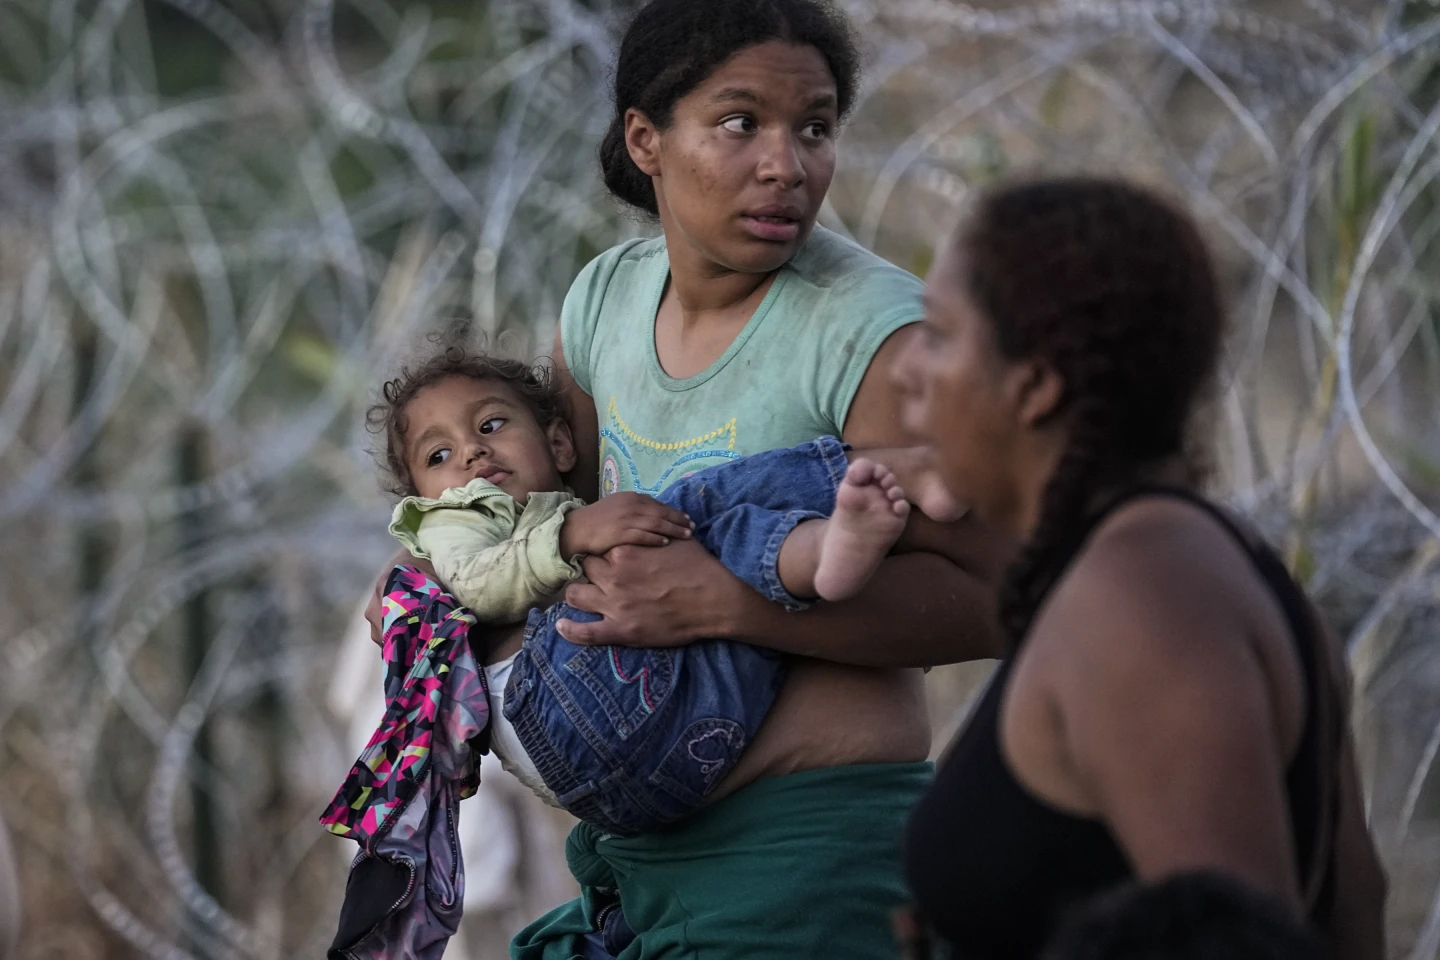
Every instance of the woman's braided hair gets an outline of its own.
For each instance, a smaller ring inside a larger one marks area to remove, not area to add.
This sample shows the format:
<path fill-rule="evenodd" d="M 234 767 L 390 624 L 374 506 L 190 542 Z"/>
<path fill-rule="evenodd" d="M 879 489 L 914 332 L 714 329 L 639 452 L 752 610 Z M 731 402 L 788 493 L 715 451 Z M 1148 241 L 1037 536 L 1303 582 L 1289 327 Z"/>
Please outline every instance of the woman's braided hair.
<path fill-rule="evenodd" d="M 992 325 L 999 351 L 1010 360 L 1043 358 L 1063 377 L 1064 391 L 1060 411 L 1068 432 L 1064 452 L 1045 489 L 1038 526 L 1001 584 L 1000 620 L 1012 645 L 1019 645 L 1043 599 L 1081 544 L 1100 493 L 1133 477 L 1138 466 L 1184 453 L 1191 416 L 1216 367 L 1224 327 L 1215 269 L 1199 230 L 1187 215 L 1139 186 L 1105 179 L 1065 178 L 1010 185 L 985 195 L 959 235 L 969 294 Z"/>

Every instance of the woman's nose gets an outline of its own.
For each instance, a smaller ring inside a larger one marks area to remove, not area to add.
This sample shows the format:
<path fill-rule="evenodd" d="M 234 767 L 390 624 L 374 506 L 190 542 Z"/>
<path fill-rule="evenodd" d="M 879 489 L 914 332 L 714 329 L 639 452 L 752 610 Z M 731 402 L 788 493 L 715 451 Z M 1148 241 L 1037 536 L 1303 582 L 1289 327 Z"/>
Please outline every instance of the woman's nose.
<path fill-rule="evenodd" d="M 794 189 L 805 182 L 805 171 L 793 138 L 787 132 L 766 138 L 766 146 L 757 171 L 758 178 L 764 182 L 776 182 L 786 189 Z"/>

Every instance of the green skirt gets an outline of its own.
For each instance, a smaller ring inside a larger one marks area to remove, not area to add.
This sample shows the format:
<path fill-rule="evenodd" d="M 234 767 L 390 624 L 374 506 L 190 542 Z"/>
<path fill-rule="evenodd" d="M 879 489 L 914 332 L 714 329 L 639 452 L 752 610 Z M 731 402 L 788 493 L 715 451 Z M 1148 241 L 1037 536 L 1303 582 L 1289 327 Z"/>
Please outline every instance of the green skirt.
<path fill-rule="evenodd" d="M 627 923 L 639 934 L 618 960 L 799 960 L 803 958 L 874 960 L 897 955 L 889 921 L 892 909 L 908 899 L 901 868 L 902 834 L 908 815 L 934 775 L 931 763 L 829 767 L 758 781 L 664 831 L 629 838 L 609 837 L 585 822 L 575 826 L 566 844 L 569 867 L 582 888 L 582 896 L 548 913 L 520 932 L 510 944 L 513 960 L 572 960 L 583 955 L 580 943 L 593 926 L 598 888 L 618 889 Z"/>

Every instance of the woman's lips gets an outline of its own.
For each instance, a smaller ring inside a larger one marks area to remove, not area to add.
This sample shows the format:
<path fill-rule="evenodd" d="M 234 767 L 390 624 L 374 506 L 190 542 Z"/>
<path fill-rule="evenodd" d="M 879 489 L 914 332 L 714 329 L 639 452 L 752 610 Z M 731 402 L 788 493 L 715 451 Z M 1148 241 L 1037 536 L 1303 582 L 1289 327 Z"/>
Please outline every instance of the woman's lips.
<path fill-rule="evenodd" d="M 762 240 L 772 242 L 788 242 L 797 238 L 800 226 L 799 220 L 793 217 L 746 214 L 741 217 L 742 224 L 751 235 Z"/>

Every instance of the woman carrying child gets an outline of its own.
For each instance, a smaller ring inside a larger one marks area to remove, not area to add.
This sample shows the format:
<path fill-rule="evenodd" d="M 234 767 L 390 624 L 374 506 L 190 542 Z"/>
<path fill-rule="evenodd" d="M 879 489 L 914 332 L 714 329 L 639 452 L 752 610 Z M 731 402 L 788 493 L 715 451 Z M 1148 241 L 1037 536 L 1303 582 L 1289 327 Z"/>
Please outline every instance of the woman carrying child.
<path fill-rule="evenodd" d="M 573 477 L 581 495 L 656 491 L 702 467 L 832 433 L 861 450 L 909 443 L 899 424 L 900 392 L 887 373 L 922 313 L 919 280 L 814 223 L 834 172 L 837 128 L 856 95 L 858 56 L 847 24 L 828 6 L 806 0 L 655 1 L 640 10 L 622 42 L 615 78 L 615 118 L 601 150 L 606 185 L 617 198 L 659 219 L 662 237 L 612 248 L 582 270 L 564 304 L 554 356 L 565 380 L 581 462 Z M 792 614 L 764 600 L 690 540 L 658 549 L 622 548 L 585 561 L 587 582 L 566 588 L 569 603 L 604 616 L 603 622 L 560 624 L 562 634 L 578 643 L 667 645 L 723 636 L 789 654 L 787 677 L 757 737 L 700 813 L 662 833 L 596 843 L 583 825 L 571 839 L 571 865 L 616 877 L 622 910 L 648 956 L 743 957 L 878 957 L 894 952 L 888 913 L 904 894 L 899 879 L 899 826 L 928 781 L 930 736 L 919 670 L 899 669 L 992 655 L 988 585 L 976 574 L 990 568 L 990 545 L 963 523 L 948 533 L 951 559 L 920 552 L 889 558 L 857 597 Z M 550 916 L 520 935 L 517 956 L 545 957 L 543 934 Z"/>
<path fill-rule="evenodd" d="M 575 447 L 570 483 L 584 501 L 619 493 L 658 494 L 691 473 L 832 435 L 861 450 L 908 444 L 899 424 L 900 392 L 886 372 L 922 315 L 919 280 L 814 223 L 834 172 L 836 132 L 857 91 L 858 55 L 847 22 L 823 0 L 654 0 L 638 13 L 623 40 L 615 81 L 616 116 L 601 151 L 606 184 L 618 198 L 659 219 L 662 237 L 614 247 L 582 270 L 565 301 L 554 354 Z M 567 586 L 564 598 L 580 611 L 550 625 L 574 643 L 660 649 L 726 637 L 785 655 L 783 677 L 759 731 L 690 815 L 659 831 L 616 837 L 584 822 L 572 833 L 568 857 L 586 896 L 536 922 L 512 943 L 513 957 L 685 956 L 703 958 L 877 957 L 893 951 L 889 913 L 905 897 L 899 863 L 901 824 L 930 779 L 928 719 L 918 666 L 993 655 L 988 600 L 995 545 L 967 522 L 939 528 L 913 513 L 899 545 L 851 599 L 794 612 L 760 594 L 692 538 L 674 534 L 666 546 L 623 545 L 583 561 L 586 582 Z"/>

